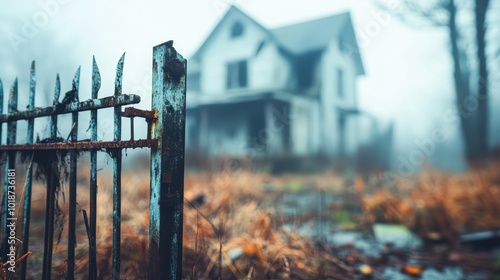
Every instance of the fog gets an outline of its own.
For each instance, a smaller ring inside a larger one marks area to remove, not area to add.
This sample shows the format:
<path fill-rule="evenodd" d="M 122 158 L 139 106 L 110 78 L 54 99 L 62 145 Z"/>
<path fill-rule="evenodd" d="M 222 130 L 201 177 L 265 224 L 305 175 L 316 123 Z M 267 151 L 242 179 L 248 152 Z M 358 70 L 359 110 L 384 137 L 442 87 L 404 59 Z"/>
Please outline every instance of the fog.
<path fill-rule="evenodd" d="M 24 108 L 27 103 L 30 63 L 36 60 L 37 82 L 36 106 L 45 106 L 52 102 L 56 73 L 61 75 L 62 94 L 70 89 L 72 77 L 81 64 L 80 100 L 88 99 L 90 95 L 92 56 L 95 55 L 102 77 L 101 97 L 112 95 L 116 64 L 121 55 L 126 51 L 123 92 L 141 95 L 142 101 L 136 107 L 150 109 L 152 47 L 168 40 L 174 40 L 174 48 L 188 59 L 203 42 L 229 7 L 229 2 L 220 0 L 158 1 L 139 2 L 135 1 L 74 1 L 42 0 L 36 1 L 1 2 L 0 7 L 0 77 L 3 82 L 4 92 L 8 92 L 15 78 L 19 78 L 19 108 Z M 449 170 L 463 170 L 466 166 L 463 156 L 463 145 L 458 122 L 452 120 L 455 103 L 452 62 L 449 52 L 448 34 L 445 29 L 425 26 L 409 26 L 375 6 L 369 0 L 337 1 L 312 0 L 308 1 L 259 1 L 232 1 L 231 2 L 265 26 L 270 28 L 325 16 L 348 10 L 352 13 L 366 75 L 358 80 L 359 104 L 362 110 L 374 116 L 383 127 L 393 122 L 395 129 L 392 166 L 396 169 L 402 158 L 407 160 L 415 150 L 422 150 L 434 165 Z M 498 146 L 500 142 L 500 115 L 494 109 L 500 107 L 500 87 L 498 71 L 500 56 L 496 55 L 490 62 L 490 147 Z M 111 139 L 112 120 L 103 118 L 99 124 L 99 139 Z M 444 130 L 446 140 L 441 143 L 431 142 L 435 130 Z M 80 114 L 80 136 L 86 133 L 88 114 Z M 37 125 L 35 135 L 49 136 L 45 125 Z M 492 25 L 489 38 L 498 36 L 498 20 Z M 136 135 L 144 135 L 145 130 L 136 129 Z M 491 54 L 498 51 L 498 46 L 491 46 Z M 472 26 L 464 15 L 463 24 Z M 4 100 L 4 112 L 8 106 Z M 498 6 L 498 1 L 491 4 Z"/>

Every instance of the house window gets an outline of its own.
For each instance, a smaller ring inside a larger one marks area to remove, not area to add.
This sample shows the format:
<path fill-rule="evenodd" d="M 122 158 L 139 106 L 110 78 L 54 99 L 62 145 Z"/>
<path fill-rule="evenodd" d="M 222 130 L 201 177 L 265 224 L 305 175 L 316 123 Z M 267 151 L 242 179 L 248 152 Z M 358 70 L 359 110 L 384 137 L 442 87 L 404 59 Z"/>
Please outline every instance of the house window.
<path fill-rule="evenodd" d="M 339 68 L 338 70 L 337 68 L 337 93 L 340 98 L 344 97 L 344 75 L 343 70 Z"/>
<path fill-rule="evenodd" d="M 243 24 L 240 22 L 235 22 L 232 27 L 231 30 L 231 38 L 235 38 L 240 37 L 243 33 Z"/>
<path fill-rule="evenodd" d="M 187 90 L 196 92 L 200 91 L 200 84 L 201 76 L 200 72 L 195 72 L 193 73 L 189 73 L 187 79 Z"/>
<path fill-rule="evenodd" d="M 245 60 L 241 60 L 243 61 L 233 62 L 228 64 L 227 67 L 227 89 L 229 89 L 242 88 L 247 86 L 247 61 Z"/>

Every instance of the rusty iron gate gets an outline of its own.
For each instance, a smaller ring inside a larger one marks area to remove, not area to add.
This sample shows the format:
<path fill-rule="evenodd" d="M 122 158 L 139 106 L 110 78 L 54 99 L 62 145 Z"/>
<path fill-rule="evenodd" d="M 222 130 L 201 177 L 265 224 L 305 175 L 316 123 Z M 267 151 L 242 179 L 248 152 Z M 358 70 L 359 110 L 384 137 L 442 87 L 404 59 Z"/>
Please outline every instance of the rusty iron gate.
<path fill-rule="evenodd" d="M 1 256 L 4 264 L 10 247 L 8 225 L 14 218 L 15 212 L 8 211 L 10 188 L 9 176 L 10 170 L 15 169 L 16 155 L 30 153 L 32 158 L 38 153 L 49 151 L 66 151 L 69 155 L 69 200 L 67 268 L 66 279 L 74 279 L 76 237 L 75 232 L 77 181 L 77 152 L 90 151 L 90 222 L 88 227 L 89 251 L 89 279 L 97 279 L 98 275 L 96 259 L 97 246 L 96 237 L 97 185 L 97 151 L 106 151 L 113 158 L 113 218 L 112 279 L 120 279 L 121 179 L 122 149 L 142 147 L 151 148 L 150 172 L 149 275 L 149 279 L 181 279 L 182 263 L 182 242 L 185 126 L 186 61 L 173 47 L 173 42 L 169 41 L 153 48 L 152 93 L 152 105 L 150 111 L 127 107 L 122 111 L 122 106 L 140 103 L 140 96 L 132 94 L 122 94 L 122 78 L 125 53 L 120 59 L 117 66 L 114 92 L 112 96 L 98 98 L 101 81 L 99 70 L 94 57 L 92 68 L 92 77 L 91 98 L 85 101 L 80 101 L 79 91 L 80 69 L 79 67 L 72 82 L 72 87 L 60 103 L 60 81 L 57 75 L 53 107 L 35 108 L 35 62 L 31 66 L 29 97 L 29 104 L 26 111 L 19 111 L 17 105 L 18 93 L 17 78 L 11 89 L 8 100 L 8 113 L 3 115 L 3 87 L 0 80 L 0 142 L 2 138 L 3 123 L 7 123 L 6 143 L 0 144 L 0 152 L 5 158 L 5 165 L 1 223 Z M 44 178 L 47 186 L 45 216 L 45 228 L 43 260 L 43 279 L 51 279 L 52 256 L 54 237 L 54 215 L 57 178 L 49 166 Z M 21 255 L 28 252 L 32 180 L 32 163 L 27 166 L 23 205 L 22 233 L 18 238 L 23 241 Z M 97 112 L 100 108 L 114 108 L 114 128 L 113 141 L 98 141 L 97 136 Z M 34 142 L 34 118 L 50 117 L 50 137 L 43 140 Z M 91 139 L 79 140 L 78 133 L 78 116 L 81 111 L 90 111 L 90 121 Z M 57 137 L 57 125 L 58 115 L 70 113 L 72 117 L 72 127 L 68 139 Z M 134 140 L 134 118 L 143 118 L 149 127 L 147 135 L 144 139 Z M 17 121 L 27 120 L 27 143 L 16 143 Z M 121 140 L 122 117 L 130 118 L 131 128 L 131 140 Z M 19 278 L 26 279 L 26 260 L 19 263 Z"/>

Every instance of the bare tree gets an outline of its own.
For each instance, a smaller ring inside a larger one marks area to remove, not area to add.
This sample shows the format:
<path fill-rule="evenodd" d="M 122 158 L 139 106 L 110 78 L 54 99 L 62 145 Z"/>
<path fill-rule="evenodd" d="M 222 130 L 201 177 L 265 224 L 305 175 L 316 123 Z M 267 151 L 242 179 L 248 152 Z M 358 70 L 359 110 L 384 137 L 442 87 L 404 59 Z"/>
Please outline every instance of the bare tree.
<path fill-rule="evenodd" d="M 461 129 L 465 145 L 465 155 L 467 160 L 471 163 L 487 156 L 488 152 L 488 125 L 487 74 L 486 60 L 485 50 L 486 16 L 489 0 L 475 0 L 476 4 L 475 9 L 476 31 L 477 57 L 479 65 L 479 82 L 478 95 L 472 95 L 469 83 L 470 77 L 470 72 L 468 68 L 468 58 L 465 49 L 461 43 L 462 35 L 457 23 L 458 5 L 456 0 L 431 0 L 427 1 L 407 0 L 402 0 L 400 3 L 401 7 L 396 11 L 390 9 L 382 3 L 378 2 L 379 6 L 395 14 L 402 21 L 413 27 L 419 23 L 425 23 L 433 27 L 447 28 L 451 47 L 450 52 L 453 62 L 453 67 L 454 71 L 453 78 L 457 105 L 457 109 L 461 118 Z M 477 110 L 470 110 L 465 103 L 470 101 L 479 103 Z"/>
<path fill-rule="evenodd" d="M 473 155 L 473 159 L 486 157 L 488 154 L 488 74 L 486 52 L 486 42 L 485 38 L 486 30 L 486 15 L 490 1 L 488 0 L 475 0 L 475 18 L 476 36 L 477 56 L 479 69 L 478 92 L 478 112 L 477 116 L 478 126 L 477 132 L 478 144 L 478 153 Z"/>

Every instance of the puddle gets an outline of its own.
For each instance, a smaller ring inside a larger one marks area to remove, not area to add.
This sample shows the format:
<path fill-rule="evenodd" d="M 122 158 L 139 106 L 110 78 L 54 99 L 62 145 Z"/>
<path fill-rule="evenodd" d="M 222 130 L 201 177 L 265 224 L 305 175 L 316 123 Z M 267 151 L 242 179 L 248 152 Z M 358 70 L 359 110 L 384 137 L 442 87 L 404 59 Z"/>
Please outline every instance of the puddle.
<path fill-rule="evenodd" d="M 369 235 L 353 230 L 340 230 L 333 217 L 335 212 L 330 206 L 334 203 L 345 203 L 347 198 L 321 192 L 307 191 L 300 191 L 293 193 L 287 193 L 272 202 L 275 209 L 283 218 L 285 228 L 299 235 L 314 238 L 333 245 L 340 246 L 348 244 L 353 247 L 365 257 L 370 259 L 378 259 L 383 253 L 387 253 L 387 244 L 391 243 L 391 248 L 397 248 L 405 252 L 407 258 L 415 252 L 422 246 L 422 242 L 409 230 L 405 226 L 386 224 L 376 224 L 373 228 L 373 235 Z M 374 277 L 380 279 L 421 279 L 425 280 L 444 279 L 488 279 L 486 273 L 480 273 L 466 274 L 460 266 L 446 266 L 439 270 L 435 269 L 432 264 L 426 266 L 419 277 L 412 277 L 401 272 L 401 266 L 409 259 L 399 260 L 395 263 L 382 265 L 373 264 L 374 268 Z"/>

